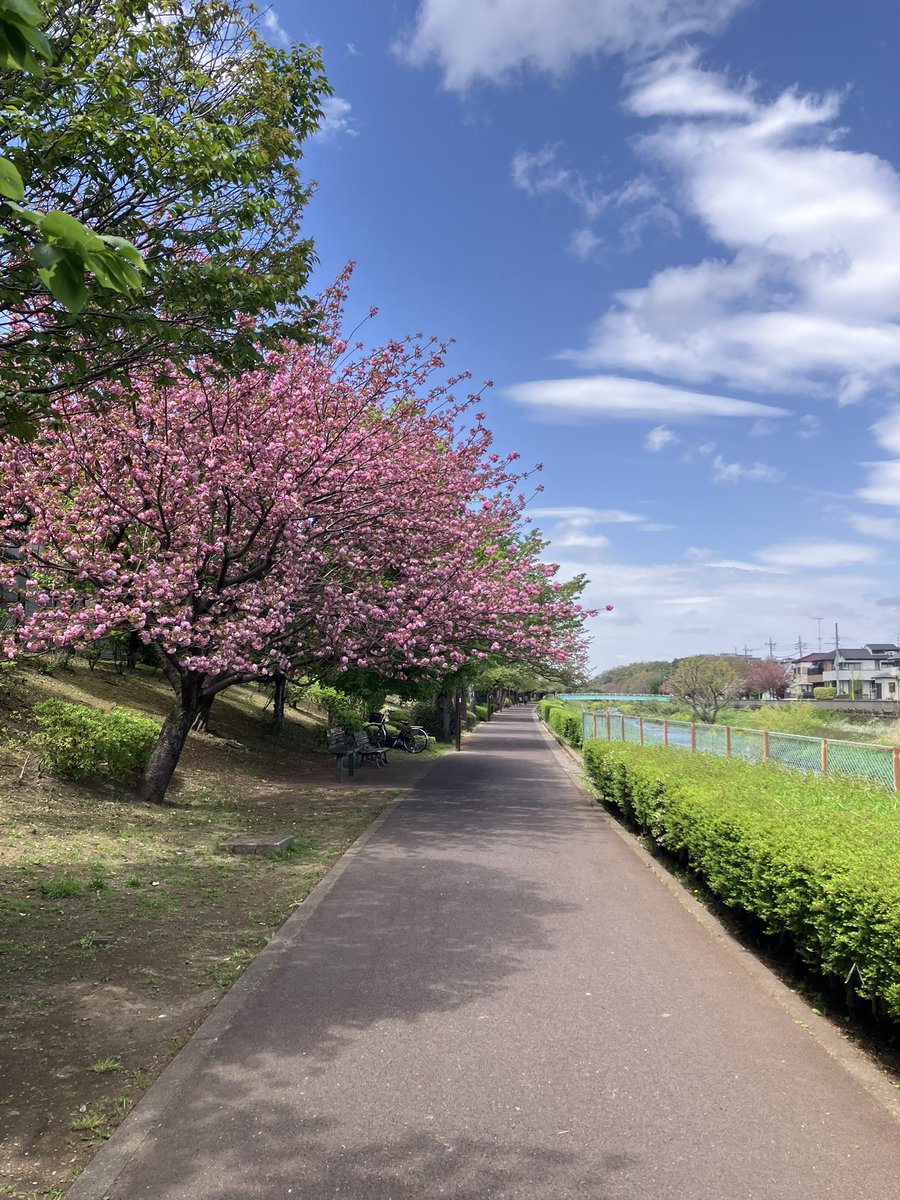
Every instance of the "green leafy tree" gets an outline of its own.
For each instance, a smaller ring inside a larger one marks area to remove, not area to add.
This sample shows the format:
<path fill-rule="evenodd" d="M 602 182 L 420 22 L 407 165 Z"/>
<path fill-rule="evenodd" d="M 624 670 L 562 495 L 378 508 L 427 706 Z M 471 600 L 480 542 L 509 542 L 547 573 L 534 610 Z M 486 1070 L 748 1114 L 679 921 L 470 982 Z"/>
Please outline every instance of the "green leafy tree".
<path fill-rule="evenodd" d="M 745 686 L 745 675 L 733 659 L 701 655 L 680 660 L 668 681 L 668 689 L 677 700 L 690 707 L 695 719 L 712 724 L 721 708 L 733 699 Z"/>
<path fill-rule="evenodd" d="M 3 323 L 0 329 L 0 387 L 7 416 L 40 415 L 54 395 L 125 377 L 138 364 L 162 377 L 202 356 L 234 375 L 259 364 L 270 346 L 285 339 L 309 339 L 309 303 L 302 296 L 312 258 L 311 243 L 300 234 L 301 215 L 311 192 L 298 171 L 301 146 L 321 119 L 321 102 L 329 93 L 318 51 L 297 44 L 276 49 L 257 31 L 255 11 L 234 0 L 57 0 L 45 7 L 53 63 L 38 62 L 41 46 L 33 46 L 24 75 L 8 51 L 0 75 L 0 132 L 5 132 L 7 196 L 0 247 Z M 124 244 L 133 243 L 149 269 L 143 289 L 109 290 L 137 272 Z M 0 0 L 20 25 L 41 37 L 30 0 Z M 16 177 L 27 182 L 29 208 L 16 199 Z"/>

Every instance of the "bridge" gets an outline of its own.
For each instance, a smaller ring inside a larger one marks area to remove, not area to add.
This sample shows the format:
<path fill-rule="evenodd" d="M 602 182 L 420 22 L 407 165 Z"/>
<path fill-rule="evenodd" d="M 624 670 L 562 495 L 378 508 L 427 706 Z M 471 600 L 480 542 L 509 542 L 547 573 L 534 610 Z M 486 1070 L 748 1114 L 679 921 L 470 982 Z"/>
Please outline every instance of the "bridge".
<path fill-rule="evenodd" d="M 622 702 L 655 701 L 670 702 L 672 697 L 666 695 L 622 694 L 591 693 L 568 693 L 559 694 L 557 698 L 564 701 L 599 701 Z"/>

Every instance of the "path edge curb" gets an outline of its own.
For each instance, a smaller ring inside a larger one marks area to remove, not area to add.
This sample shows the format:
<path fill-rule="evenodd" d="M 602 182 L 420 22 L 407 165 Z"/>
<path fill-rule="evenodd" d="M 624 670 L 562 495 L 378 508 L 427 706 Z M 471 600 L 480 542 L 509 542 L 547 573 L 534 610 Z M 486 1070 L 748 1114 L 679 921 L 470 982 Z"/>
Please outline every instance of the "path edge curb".
<path fill-rule="evenodd" d="M 873 1063 L 869 1056 L 846 1038 L 832 1022 L 818 1013 L 726 929 L 710 910 L 648 852 L 636 836 L 623 827 L 601 807 L 585 781 L 581 756 L 546 727 L 535 708 L 533 713 L 536 724 L 568 775 L 591 804 L 591 809 L 690 914 L 710 937 L 721 944 L 754 980 L 787 1014 L 800 1027 L 900 1124 L 900 1093 L 887 1074 Z"/>
<path fill-rule="evenodd" d="M 116 1180 L 156 1126 L 160 1124 L 166 1112 L 176 1101 L 183 1086 L 201 1068 L 220 1036 L 224 1035 L 238 1014 L 276 968 L 287 951 L 291 949 L 323 901 L 374 836 L 408 797 L 401 796 L 390 803 L 349 847 L 280 927 L 264 948 L 211 1011 L 188 1041 L 90 1161 L 82 1173 L 65 1192 L 66 1200 L 107 1200 Z"/>

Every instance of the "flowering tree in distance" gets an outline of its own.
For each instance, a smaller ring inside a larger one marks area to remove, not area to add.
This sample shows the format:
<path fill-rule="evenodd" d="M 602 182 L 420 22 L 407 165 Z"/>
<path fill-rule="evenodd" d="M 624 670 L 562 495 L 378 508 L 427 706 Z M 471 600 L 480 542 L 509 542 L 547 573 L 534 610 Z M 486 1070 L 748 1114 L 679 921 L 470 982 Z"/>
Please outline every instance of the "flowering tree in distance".
<path fill-rule="evenodd" d="M 374 352 L 348 347 L 339 333 L 347 277 L 324 297 L 323 341 L 274 354 L 264 370 L 227 382 L 202 373 L 161 389 L 136 381 L 132 390 L 99 409 L 91 398 L 60 399 L 55 424 L 32 442 L 0 445 L 0 539 L 7 550 L 6 583 L 22 571 L 36 612 L 20 606 L 6 642 L 7 655 L 84 644 L 116 631 L 135 631 L 154 649 L 177 696 L 143 778 L 142 797 L 162 801 L 190 727 L 203 703 L 234 683 L 322 667 L 352 665 L 396 675 L 410 671 L 440 675 L 501 650 L 550 663 L 571 657 L 579 637 L 578 607 L 563 593 L 555 599 L 552 568 L 509 551 L 525 499 L 512 460 L 495 455 L 474 395 L 458 403 L 450 391 L 459 381 L 431 382 L 443 365 L 441 345 L 417 339 L 390 343 Z"/>
<path fill-rule="evenodd" d="M 789 667 L 772 659 L 754 662 L 745 676 L 746 687 L 751 691 L 761 695 L 767 692 L 777 699 L 783 699 L 794 677 Z"/>

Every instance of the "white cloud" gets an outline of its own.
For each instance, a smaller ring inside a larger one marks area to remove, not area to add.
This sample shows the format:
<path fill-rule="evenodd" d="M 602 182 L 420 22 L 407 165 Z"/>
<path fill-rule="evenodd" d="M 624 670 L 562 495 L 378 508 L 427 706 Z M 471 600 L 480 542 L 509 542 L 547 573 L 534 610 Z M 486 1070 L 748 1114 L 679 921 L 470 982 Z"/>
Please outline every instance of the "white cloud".
<path fill-rule="evenodd" d="M 528 515 L 537 518 L 545 517 L 563 520 L 586 519 L 598 524 L 638 523 L 645 521 L 642 516 L 624 510 L 612 509 L 598 509 L 590 507 L 576 506 L 561 506 L 532 508 L 526 510 Z"/>
<path fill-rule="evenodd" d="M 609 375 L 578 378 L 532 381 L 510 386 L 505 392 L 514 402 L 543 411 L 542 415 L 551 418 L 563 415 L 590 415 L 631 419 L 664 419 L 672 421 L 717 417 L 737 418 L 777 418 L 789 415 L 786 409 L 725 396 L 694 392 L 649 381 Z"/>
<path fill-rule="evenodd" d="M 893 507 L 900 507 L 900 461 L 886 461 L 886 462 L 871 464 L 869 468 L 869 480 L 866 486 L 860 489 L 857 494 L 859 498 L 870 503 Z"/>
<path fill-rule="evenodd" d="M 808 440 L 818 436 L 821 431 L 821 421 L 817 416 L 810 414 L 805 414 L 800 417 L 799 425 L 800 425 L 797 435 L 800 439 Z"/>
<path fill-rule="evenodd" d="M 644 443 L 645 449 L 652 453 L 658 453 L 668 445 L 679 442 L 678 437 L 669 429 L 663 425 L 655 427 L 648 432 Z"/>
<path fill-rule="evenodd" d="M 893 507 L 900 507 L 900 457 L 896 459 L 868 464 L 869 475 L 868 484 L 857 492 L 858 497 L 868 502 Z M 900 408 L 895 408 L 873 426 L 872 430 L 880 446 L 891 454 L 900 455 Z"/>
<path fill-rule="evenodd" d="M 788 542 L 771 546 L 758 552 L 757 557 L 763 564 L 793 568 L 814 568 L 825 571 L 839 567 L 871 562 L 879 556 L 876 548 L 864 544 L 808 540 Z"/>
<path fill-rule="evenodd" d="M 900 177 L 889 163 L 873 155 L 840 148 L 835 124 L 841 97 L 805 95 L 793 89 L 764 104 L 748 86 L 730 87 L 724 76 L 700 70 L 693 55 L 669 56 L 636 80 L 628 101 L 636 112 L 674 117 L 641 140 L 641 153 L 674 181 L 670 190 L 727 255 L 660 271 L 643 287 L 622 292 L 597 324 L 585 349 L 570 355 L 583 369 L 618 368 L 700 384 L 724 385 L 758 392 L 820 394 L 853 404 L 874 389 L 895 387 L 900 377 Z"/>
<path fill-rule="evenodd" d="M 751 563 L 738 560 L 728 560 L 724 560 L 706 562 L 705 566 L 711 569 L 747 572 L 756 574 L 783 575 L 785 571 L 776 567 L 764 566 L 757 563 Z"/>
<path fill-rule="evenodd" d="M 640 117 L 663 116 L 714 116 L 723 117 L 752 116 L 757 109 L 749 89 L 734 91 L 724 76 L 701 70 L 696 67 L 698 52 L 692 48 L 657 60 L 632 77 L 632 89 L 626 101 L 628 110 Z"/>
<path fill-rule="evenodd" d="M 289 40 L 287 33 L 281 25 L 278 15 L 274 8 L 269 8 L 262 15 L 262 23 L 264 27 L 274 40 L 283 45 L 288 44 Z"/>
<path fill-rule="evenodd" d="M 730 463 L 726 462 L 721 455 L 717 455 L 713 461 L 711 478 L 714 484 L 736 484 L 740 482 L 762 482 L 773 483 L 781 481 L 784 477 L 783 472 L 765 463 L 756 462 L 749 466 L 744 466 L 736 462 Z"/>
<path fill-rule="evenodd" d="M 411 65 L 422 66 L 433 61 L 440 66 L 446 88 L 463 91 L 476 81 L 503 82 L 524 69 L 561 75 L 581 59 L 597 54 L 640 54 L 660 51 L 686 35 L 718 32 L 748 0 L 602 0 L 491 0 L 421 0 L 413 27 L 395 48 Z"/>
<path fill-rule="evenodd" d="M 581 261 L 585 261 L 592 257 L 603 244 L 602 239 L 589 227 L 583 227 L 572 233 L 569 242 L 569 251 Z"/>
<path fill-rule="evenodd" d="M 777 428 L 776 424 L 768 420 L 760 419 L 753 422 L 750 431 L 750 436 L 756 438 L 769 436 L 775 432 Z"/>
<path fill-rule="evenodd" d="M 329 96 L 322 101 L 323 116 L 316 136 L 322 140 L 332 140 L 342 135 L 357 136 L 358 132 L 355 126 L 352 114 L 352 106 L 350 102 L 338 96 Z"/>
<path fill-rule="evenodd" d="M 558 157 L 558 147 L 547 145 L 535 152 L 522 150 L 515 154 L 511 163 L 511 173 L 514 186 L 530 195 L 560 194 L 576 206 L 587 220 L 593 220 L 602 212 L 609 199 L 599 188 L 593 185 L 579 172 L 560 163 Z"/>
<path fill-rule="evenodd" d="M 846 519 L 852 527 L 865 536 L 871 536 L 900 542 L 900 517 L 877 516 L 865 514 L 852 513 L 847 515 Z"/>

